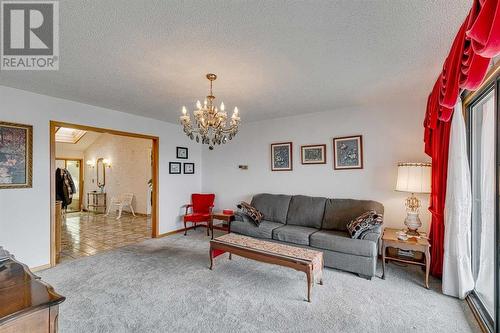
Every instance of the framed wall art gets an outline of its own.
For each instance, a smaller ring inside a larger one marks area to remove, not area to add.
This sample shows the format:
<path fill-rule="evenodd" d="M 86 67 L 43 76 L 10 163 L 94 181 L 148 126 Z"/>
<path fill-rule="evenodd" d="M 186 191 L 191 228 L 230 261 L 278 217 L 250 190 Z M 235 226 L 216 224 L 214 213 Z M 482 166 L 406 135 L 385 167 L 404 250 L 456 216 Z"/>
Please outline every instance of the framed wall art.
<path fill-rule="evenodd" d="M 195 172 L 195 167 L 194 163 L 184 163 L 183 166 L 183 173 L 186 174 L 194 174 Z"/>
<path fill-rule="evenodd" d="M 292 142 L 285 142 L 281 143 L 275 143 L 271 144 L 271 171 L 291 171 L 293 168 L 292 154 L 293 154 L 292 146 Z"/>
<path fill-rule="evenodd" d="M 179 159 L 188 159 L 188 148 L 186 147 L 176 147 L 176 158 Z"/>
<path fill-rule="evenodd" d="M 301 146 L 301 163 L 306 165 L 309 164 L 326 164 L 326 144 L 320 144 L 318 145 L 305 145 Z"/>
<path fill-rule="evenodd" d="M 32 188 L 32 164 L 33 128 L 31 125 L 27 125 L 4 122 L 0 122 L 0 189 L 15 188 Z"/>
<path fill-rule="evenodd" d="M 361 134 L 356 136 L 333 138 L 334 170 L 355 169 L 363 169 L 363 155 L 362 138 Z"/>
<path fill-rule="evenodd" d="M 179 162 L 169 162 L 169 174 L 181 174 L 181 163 Z"/>

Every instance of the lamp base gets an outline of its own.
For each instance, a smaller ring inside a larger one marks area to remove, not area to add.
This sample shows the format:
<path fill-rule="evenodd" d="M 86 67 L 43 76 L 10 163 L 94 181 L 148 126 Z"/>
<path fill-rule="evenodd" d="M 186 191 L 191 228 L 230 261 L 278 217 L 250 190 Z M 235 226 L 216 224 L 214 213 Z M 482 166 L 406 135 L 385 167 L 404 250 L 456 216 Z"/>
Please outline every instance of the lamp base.
<path fill-rule="evenodd" d="M 419 236 L 418 230 L 422 225 L 421 221 L 420 221 L 418 213 L 414 212 L 407 212 L 407 216 L 404 223 L 407 227 L 408 228 L 407 235 L 412 236 Z"/>
<path fill-rule="evenodd" d="M 406 234 L 406 235 L 411 236 L 420 236 L 420 233 L 416 230 L 407 229 Z"/>

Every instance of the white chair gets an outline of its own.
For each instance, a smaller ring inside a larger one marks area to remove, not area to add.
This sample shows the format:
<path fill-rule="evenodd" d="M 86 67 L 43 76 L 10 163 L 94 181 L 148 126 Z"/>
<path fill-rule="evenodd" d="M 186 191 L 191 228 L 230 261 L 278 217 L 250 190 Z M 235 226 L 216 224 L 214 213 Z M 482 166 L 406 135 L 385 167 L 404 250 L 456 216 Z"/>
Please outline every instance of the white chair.
<path fill-rule="evenodd" d="M 127 206 L 131 209 L 130 210 L 134 217 L 136 216 L 132 206 L 132 203 L 134 195 L 133 193 L 124 193 L 117 197 L 112 197 L 110 204 L 108 206 L 107 211 L 105 216 L 108 216 L 112 208 L 117 209 L 118 209 L 118 213 L 117 220 L 121 218 L 123 208 Z"/>

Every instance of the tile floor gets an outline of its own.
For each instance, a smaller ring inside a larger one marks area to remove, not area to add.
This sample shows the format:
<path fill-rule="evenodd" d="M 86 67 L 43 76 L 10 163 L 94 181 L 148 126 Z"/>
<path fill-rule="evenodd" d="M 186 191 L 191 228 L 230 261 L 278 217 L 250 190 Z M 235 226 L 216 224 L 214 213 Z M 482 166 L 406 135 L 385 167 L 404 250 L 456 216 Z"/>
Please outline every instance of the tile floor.
<path fill-rule="evenodd" d="M 130 214 L 124 212 L 120 220 L 116 220 L 116 216 L 111 215 L 107 217 L 102 214 L 97 214 L 82 212 L 76 213 L 68 213 L 63 221 L 62 227 L 61 258 L 60 262 L 63 262 L 90 255 L 131 244 L 140 242 L 151 237 L 151 221 L 150 217 L 140 216 L 134 217 Z"/>

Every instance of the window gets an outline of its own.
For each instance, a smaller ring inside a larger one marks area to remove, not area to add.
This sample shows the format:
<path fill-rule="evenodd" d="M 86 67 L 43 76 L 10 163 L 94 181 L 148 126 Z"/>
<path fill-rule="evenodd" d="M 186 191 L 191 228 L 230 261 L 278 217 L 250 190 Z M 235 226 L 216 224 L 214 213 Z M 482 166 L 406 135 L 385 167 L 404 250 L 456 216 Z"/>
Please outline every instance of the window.
<path fill-rule="evenodd" d="M 56 142 L 67 143 L 76 144 L 87 132 L 83 130 L 81 130 L 70 128 L 60 127 L 56 129 L 55 138 L 56 136 Z"/>
<path fill-rule="evenodd" d="M 496 252 L 498 248 L 498 223 L 496 211 L 498 198 L 497 183 L 498 172 L 496 152 L 498 148 L 497 135 L 498 128 L 497 124 L 498 82 L 497 80 L 482 91 L 468 106 L 466 110 L 466 116 L 468 124 L 469 158 L 471 173 L 472 199 L 472 233 L 471 245 L 473 274 L 475 281 L 475 288 L 470 296 L 471 303 L 481 318 L 485 326 L 492 332 L 497 332 L 496 326 L 498 290 L 498 283 L 495 283 L 495 276 L 498 276 L 498 268 Z"/>

